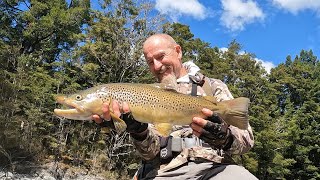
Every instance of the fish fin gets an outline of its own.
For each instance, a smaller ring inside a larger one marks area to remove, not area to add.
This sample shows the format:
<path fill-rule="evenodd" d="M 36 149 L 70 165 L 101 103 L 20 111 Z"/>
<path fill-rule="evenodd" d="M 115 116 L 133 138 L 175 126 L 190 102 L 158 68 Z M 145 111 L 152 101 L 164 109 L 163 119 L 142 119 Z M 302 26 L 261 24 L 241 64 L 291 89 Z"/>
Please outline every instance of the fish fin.
<path fill-rule="evenodd" d="M 174 86 L 169 85 L 165 84 L 163 85 L 163 89 L 164 89 L 168 91 L 171 91 L 177 93 L 178 93 L 177 88 Z"/>
<path fill-rule="evenodd" d="M 212 96 L 202 96 L 203 98 L 211 102 L 216 103 L 217 103 L 217 101 L 216 97 Z"/>
<path fill-rule="evenodd" d="M 170 123 L 158 123 L 154 124 L 157 131 L 158 131 L 160 135 L 165 136 L 167 136 L 165 137 L 169 136 L 172 130 L 172 124 Z"/>
<path fill-rule="evenodd" d="M 248 109 L 250 102 L 251 101 L 247 98 L 243 97 L 239 97 L 231 100 L 228 100 L 219 102 L 219 104 L 224 104 L 227 108 L 224 119 L 226 122 L 226 123 L 244 130 L 248 128 L 249 124 L 249 120 Z"/>
<path fill-rule="evenodd" d="M 167 76 L 163 77 L 163 78 L 160 83 L 163 84 L 164 84 L 168 87 L 170 87 L 174 89 L 177 89 L 177 80 L 175 76 L 171 75 Z"/>
<path fill-rule="evenodd" d="M 127 126 L 124 120 L 121 119 L 112 112 L 110 112 L 110 117 L 111 115 L 115 128 L 115 129 L 117 133 L 121 133 L 125 131 L 127 127 Z"/>
<path fill-rule="evenodd" d="M 111 131 L 109 127 L 102 127 L 101 129 L 101 133 L 104 134 L 109 134 Z"/>
<path fill-rule="evenodd" d="M 161 83 L 156 83 L 152 84 L 148 84 L 153 87 L 162 89 L 170 91 L 177 92 L 177 90 L 176 86 L 173 86 L 169 84 Z"/>

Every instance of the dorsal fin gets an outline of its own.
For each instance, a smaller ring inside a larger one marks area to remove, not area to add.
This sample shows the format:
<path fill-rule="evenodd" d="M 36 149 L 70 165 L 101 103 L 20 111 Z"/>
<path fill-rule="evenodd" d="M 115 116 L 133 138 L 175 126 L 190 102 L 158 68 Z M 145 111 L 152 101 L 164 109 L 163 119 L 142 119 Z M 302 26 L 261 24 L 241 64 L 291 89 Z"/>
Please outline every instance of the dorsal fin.
<path fill-rule="evenodd" d="M 173 90 L 177 91 L 177 82 L 176 77 L 172 75 L 169 75 L 165 77 L 161 80 L 160 84 L 163 84 L 164 88 L 165 89 L 169 90 Z"/>
<path fill-rule="evenodd" d="M 149 84 L 147 85 L 151 86 L 155 88 L 158 88 L 170 91 L 177 92 L 176 88 L 172 86 L 166 85 L 168 84 L 159 83 L 155 83 L 153 84 Z"/>
<path fill-rule="evenodd" d="M 213 103 L 217 103 L 218 102 L 216 98 L 217 97 L 211 96 L 203 96 L 203 98 Z"/>

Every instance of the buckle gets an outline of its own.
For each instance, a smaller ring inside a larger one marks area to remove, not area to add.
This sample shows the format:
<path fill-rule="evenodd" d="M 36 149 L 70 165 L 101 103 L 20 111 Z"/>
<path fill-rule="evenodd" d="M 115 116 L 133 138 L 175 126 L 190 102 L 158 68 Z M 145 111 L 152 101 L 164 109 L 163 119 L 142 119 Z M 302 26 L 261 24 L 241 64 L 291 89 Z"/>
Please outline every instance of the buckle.
<path fill-rule="evenodd" d="M 175 152 L 181 152 L 183 148 L 182 145 L 182 138 L 178 137 L 173 137 L 172 140 L 172 151 Z"/>
<path fill-rule="evenodd" d="M 191 137 L 193 138 L 183 138 L 184 143 L 183 141 L 184 148 L 191 148 L 197 146 L 199 146 L 199 143 L 195 137 Z"/>
<path fill-rule="evenodd" d="M 187 138 L 173 137 L 172 140 L 172 151 L 175 152 L 180 152 L 183 150 L 181 149 L 187 148 L 200 147 L 198 146 L 202 147 L 204 143 L 203 142 L 202 140 L 197 137 Z"/>

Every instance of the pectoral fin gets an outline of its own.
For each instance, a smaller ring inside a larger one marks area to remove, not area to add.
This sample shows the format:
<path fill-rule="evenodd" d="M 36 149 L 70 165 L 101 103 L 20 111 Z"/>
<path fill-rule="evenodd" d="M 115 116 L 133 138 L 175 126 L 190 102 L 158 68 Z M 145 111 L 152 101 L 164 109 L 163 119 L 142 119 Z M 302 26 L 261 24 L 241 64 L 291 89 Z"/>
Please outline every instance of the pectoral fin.
<path fill-rule="evenodd" d="M 159 123 L 155 124 L 156 129 L 159 133 L 160 135 L 165 136 L 169 136 L 170 132 L 171 134 L 172 128 L 172 124 L 170 123 Z"/>
<path fill-rule="evenodd" d="M 111 111 L 110 113 L 110 117 L 111 115 L 115 128 L 115 129 L 117 133 L 121 133 L 125 131 L 127 127 L 126 123 L 121 119 L 113 113 Z"/>
<path fill-rule="evenodd" d="M 113 121 L 115 128 L 116 132 L 119 134 L 125 131 L 127 127 L 126 123 L 120 118 L 114 114 L 115 113 L 111 110 L 113 109 L 109 109 L 110 111 L 110 115 Z M 109 103 L 109 107 L 113 106 L 112 105 L 112 99 L 110 99 Z"/>
<path fill-rule="evenodd" d="M 109 134 L 111 132 L 110 129 L 111 128 L 106 127 L 102 127 L 101 129 L 101 133 L 104 134 Z"/>

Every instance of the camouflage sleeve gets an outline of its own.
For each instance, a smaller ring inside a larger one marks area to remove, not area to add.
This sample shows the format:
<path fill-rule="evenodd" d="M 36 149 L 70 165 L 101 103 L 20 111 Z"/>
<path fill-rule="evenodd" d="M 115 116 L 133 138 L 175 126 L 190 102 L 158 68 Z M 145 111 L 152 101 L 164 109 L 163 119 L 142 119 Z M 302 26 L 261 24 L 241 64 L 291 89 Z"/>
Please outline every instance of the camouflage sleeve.
<path fill-rule="evenodd" d="M 231 133 L 233 137 L 233 142 L 230 149 L 226 151 L 228 152 L 226 153 L 235 154 L 242 154 L 247 152 L 253 147 L 254 143 L 254 138 L 251 126 L 249 125 L 248 129 L 246 130 L 242 130 L 234 126 L 230 126 Z M 221 101 L 233 99 L 233 97 L 226 84 L 221 81 L 222 80 L 214 79 L 210 79 L 210 84 L 212 88 L 213 92 L 213 95 L 218 99 L 216 100 Z"/>
<path fill-rule="evenodd" d="M 152 159 L 159 153 L 160 149 L 159 137 L 158 136 L 153 125 L 151 124 L 149 124 L 149 131 L 145 140 L 141 141 L 139 141 L 133 138 L 132 137 L 134 146 L 135 144 L 136 149 L 138 152 L 139 156 L 145 160 L 150 160 Z"/>
<path fill-rule="evenodd" d="M 227 100 L 234 99 L 226 84 L 221 81 L 222 80 L 214 79 L 210 79 L 210 85 L 212 89 L 213 93 L 213 94 L 217 99 L 217 101 L 222 101 Z"/>
<path fill-rule="evenodd" d="M 254 143 L 254 139 L 252 129 L 250 125 L 249 126 L 247 130 L 243 130 L 236 127 L 232 126 L 229 127 L 234 140 L 229 150 L 227 150 L 227 153 L 234 154 L 243 154 L 247 152 L 253 147 Z"/>

